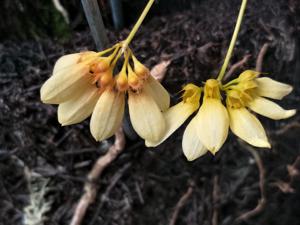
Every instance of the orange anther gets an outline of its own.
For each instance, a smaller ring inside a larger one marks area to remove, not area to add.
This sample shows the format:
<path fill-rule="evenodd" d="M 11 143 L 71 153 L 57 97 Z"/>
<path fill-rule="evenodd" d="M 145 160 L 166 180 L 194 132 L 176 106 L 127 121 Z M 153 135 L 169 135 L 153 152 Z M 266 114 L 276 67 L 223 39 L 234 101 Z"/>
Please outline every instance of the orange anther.
<path fill-rule="evenodd" d="M 97 73 L 104 72 L 108 70 L 110 65 L 109 66 L 109 61 L 106 59 L 104 59 L 102 60 L 96 64 L 95 72 Z"/>
<path fill-rule="evenodd" d="M 113 84 L 113 79 L 112 74 L 108 73 L 104 73 L 101 77 L 100 81 L 101 87 L 106 87 L 112 84 Z"/>
<path fill-rule="evenodd" d="M 96 69 L 97 65 L 96 64 L 92 64 L 90 67 L 90 72 L 94 73 Z"/>
<path fill-rule="evenodd" d="M 126 75 L 119 74 L 116 79 L 116 85 L 119 91 L 126 91 L 128 88 L 128 80 Z"/>
<path fill-rule="evenodd" d="M 141 80 L 137 77 L 135 73 L 133 73 L 134 75 L 129 76 L 128 81 L 129 86 L 134 89 L 139 89 L 141 86 Z"/>
<path fill-rule="evenodd" d="M 141 63 L 134 57 L 133 59 L 134 63 L 134 71 L 137 75 L 138 76 L 144 78 L 146 78 L 150 73 L 149 69 Z"/>

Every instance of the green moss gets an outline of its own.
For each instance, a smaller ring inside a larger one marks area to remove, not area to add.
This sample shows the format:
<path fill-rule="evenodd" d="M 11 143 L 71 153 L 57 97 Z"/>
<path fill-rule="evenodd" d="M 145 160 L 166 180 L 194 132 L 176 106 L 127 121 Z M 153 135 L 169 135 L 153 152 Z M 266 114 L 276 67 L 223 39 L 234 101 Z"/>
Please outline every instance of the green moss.
<path fill-rule="evenodd" d="M 71 30 L 69 26 L 65 21 L 63 17 L 59 11 L 55 8 L 51 0 L 37 1 L 28 1 L 21 3 L 17 0 L 4 0 L 6 4 L 1 5 L 0 8 L 1 12 L 3 12 L 4 19 L 0 23 L 0 33 L 4 34 L 0 38 L 1 39 L 39 39 L 47 37 L 55 38 L 63 42 L 69 40 Z"/>

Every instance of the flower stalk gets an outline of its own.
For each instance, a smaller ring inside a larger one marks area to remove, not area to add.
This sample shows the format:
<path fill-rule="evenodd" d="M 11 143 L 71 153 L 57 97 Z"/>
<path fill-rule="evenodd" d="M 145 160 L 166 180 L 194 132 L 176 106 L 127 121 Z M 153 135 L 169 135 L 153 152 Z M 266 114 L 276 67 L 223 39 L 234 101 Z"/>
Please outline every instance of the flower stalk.
<path fill-rule="evenodd" d="M 155 0 L 149 0 L 141 15 L 136 23 L 130 33 L 126 39 L 123 43 L 123 49 L 125 50 L 128 46 L 132 40 L 142 23 L 149 11 L 151 7 Z"/>
<path fill-rule="evenodd" d="M 232 38 L 223 64 L 218 76 L 217 80 L 220 81 L 222 80 L 224 76 L 229 63 L 231 57 L 233 52 L 240 28 L 245 12 L 245 11 L 247 4 L 247 0 L 242 0 L 242 4 L 240 10 L 237 21 Z"/>

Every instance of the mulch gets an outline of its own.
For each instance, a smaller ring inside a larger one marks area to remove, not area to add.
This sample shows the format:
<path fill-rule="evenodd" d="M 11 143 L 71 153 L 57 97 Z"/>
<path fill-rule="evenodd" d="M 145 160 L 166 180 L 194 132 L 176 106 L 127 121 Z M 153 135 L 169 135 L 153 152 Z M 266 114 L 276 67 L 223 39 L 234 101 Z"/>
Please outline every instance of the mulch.
<path fill-rule="evenodd" d="M 192 185 L 193 191 L 178 215 L 176 224 L 211 224 L 215 225 L 246 224 L 298 225 L 300 220 L 299 212 L 300 204 L 300 187 L 299 178 L 300 162 L 299 129 L 300 117 L 297 115 L 290 119 L 281 121 L 273 121 L 259 117 L 265 126 L 273 147 L 269 150 L 257 149 L 265 171 L 265 192 L 266 202 L 264 208 L 254 216 L 242 222 L 236 219 L 256 206 L 260 198 L 260 175 L 256 162 L 246 146 L 231 134 L 225 145 L 215 157 L 209 154 L 193 162 L 187 162 L 182 153 L 181 142 L 184 126 L 160 146 L 153 149 L 147 149 L 140 139 L 129 133 L 125 150 L 105 172 L 98 183 L 100 190 L 95 202 L 89 209 L 82 225 L 103 224 L 113 225 L 137 224 L 167 225 L 178 201 Z M 52 200 L 51 210 L 47 214 L 46 225 L 66 225 L 70 221 L 75 206 L 82 193 L 86 175 L 98 157 L 104 154 L 113 139 L 98 143 L 94 141 L 89 132 L 89 121 L 62 128 L 57 121 L 56 106 L 42 104 L 39 98 L 39 88 L 49 76 L 56 60 L 62 55 L 95 48 L 88 30 L 74 33 L 70 42 L 62 44 L 55 40 L 50 39 L 37 41 L 13 42 L 8 40 L 0 44 L 0 225 L 22 225 L 23 209 L 29 202 L 28 180 L 25 175 L 24 168 L 28 168 L 48 179 L 49 192 L 46 197 Z M 170 92 L 173 104 L 179 100 L 178 92 L 183 84 L 190 82 L 200 84 L 208 78 L 217 74 L 228 45 L 238 11 L 240 0 L 223 1 L 203 0 L 189 10 L 177 11 L 148 19 L 136 36 L 132 45 L 135 55 L 150 68 L 167 58 L 172 60 L 163 83 Z M 257 55 L 264 43 L 271 43 L 264 60 L 263 69 L 270 77 L 294 85 L 295 91 L 279 104 L 285 107 L 299 109 L 300 87 L 299 3 L 295 1 L 277 0 L 265 1 L 250 1 L 233 58 L 232 63 L 239 61 L 247 54 L 252 55 L 245 67 L 236 72 L 235 76 L 244 69 L 254 68 Z M 109 31 L 108 35 L 112 43 L 125 38 L 130 30 L 126 29 L 120 32 Z"/>

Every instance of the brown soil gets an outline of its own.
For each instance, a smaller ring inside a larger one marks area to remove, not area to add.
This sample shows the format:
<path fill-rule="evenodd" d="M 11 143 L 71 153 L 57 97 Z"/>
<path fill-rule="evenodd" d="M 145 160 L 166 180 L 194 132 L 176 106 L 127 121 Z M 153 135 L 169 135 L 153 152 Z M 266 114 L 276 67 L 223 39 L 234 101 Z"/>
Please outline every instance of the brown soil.
<path fill-rule="evenodd" d="M 112 225 L 135 224 L 164 225 L 168 224 L 177 203 L 193 182 L 193 192 L 179 213 L 176 224 L 214 224 L 224 225 L 239 224 L 299 225 L 300 191 L 299 175 L 289 173 L 287 166 L 293 164 L 300 155 L 299 134 L 300 117 L 297 115 L 291 119 L 282 121 L 273 121 L 259 117 L 265 126 L 273 147 L 271 151 L 257 149 L 265 170 L 265 207 L 256 215 L 241 222 L 236 219 L 256 206 L 260 198 L 259 179 L 259 171 L 254 159 L 243 143 L 231 134 L 222 150 L 214 157 L 209 154 L 193 162 L 187 162 L 182 153 L 181 142 L 184 126 L 164 143 L 155 149 L 146 149 L 142 140 L 129 135 L 125 150 L 111 166 L 107 169 L 99 182 L 100 189 L 96 201 L 89 209 L 82 225 L 103 224 Z M 52 209 L 47 213 L 47 225 L 68 225 L 77 201 L 81 195 L 86 175 L 97 158 L 104 153 L 111 141 L 96 144 L 89 132 L 89 120 L 75 126 L 61 127 L 56 119 L 56 106 L 41 104 L 39 97 L 39 88 L 48 77 L 56 60 L 62 55 L 87 49 L 95 49 L 88 31 L 73 34 L 72 42 L 61 45 L 52 40 L 17 42 L 6 41 L 0 44 L 0 219 L 0 225 L 22 225 L 23 208 L 29 202 L 28 187 L 24 174 L 24 166 L 50 179 L 51 190 L 48 197 L 53 199 Z M 150 67 L 165 59 L 173 59 L 163 83 L 172 95 L 172 102 L 178 101 L 178 91 L 183 84 L 192 81 L 199 84 L 218 72 L 232 32 L 240 1 L 236 0 L 224 1 L 204 0 L 187 11 L 176 11 L 164 16 L 154 17 L 147 21 L 136 36 L 132 48 L 141 61 Z M 232 62 L 237 62 L 247 54 L 253 55 L 244 68 L 254 68 L 257 55 L 264 43 L 269 42 L 270 46 L 264 59 L 263 70 L 272 78 L 292 84 L 295 88 L 294 92 L 281 102 L 283 107 L 299 109 L 300 85 L 299 2 L 290 0 L 266 1 L 250 1 Z M 112 43 L 122 39 L 129 33 L 127 29 L 120 33 L 108 32 Z M 293 171 L 299 171 L 300 163 L 295 163 Z M 113 180 L 115 185 L 107 191 Z M 213 43 L 207 48 L 201 48 L 209 43 Z"/>

